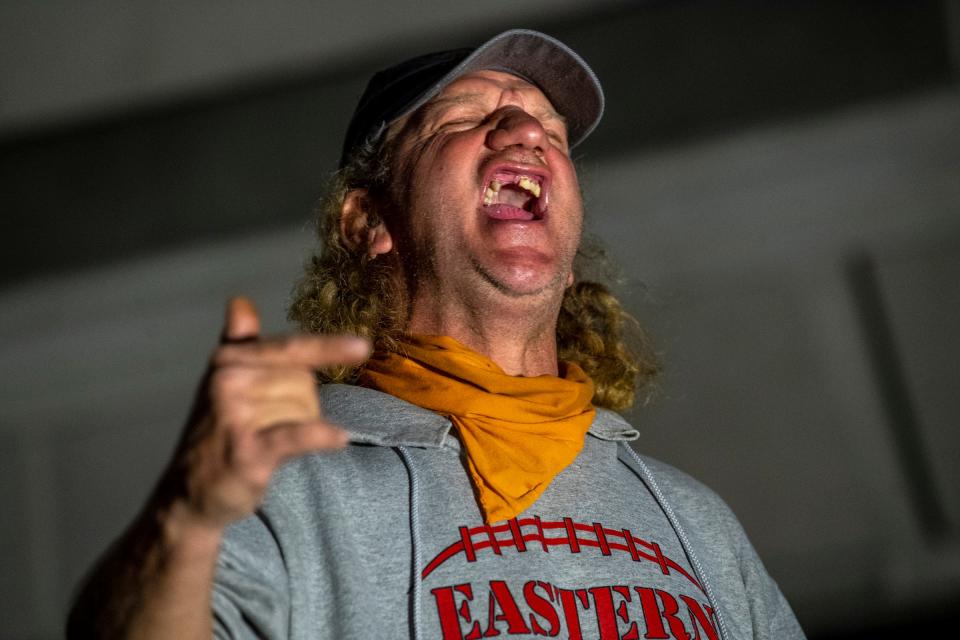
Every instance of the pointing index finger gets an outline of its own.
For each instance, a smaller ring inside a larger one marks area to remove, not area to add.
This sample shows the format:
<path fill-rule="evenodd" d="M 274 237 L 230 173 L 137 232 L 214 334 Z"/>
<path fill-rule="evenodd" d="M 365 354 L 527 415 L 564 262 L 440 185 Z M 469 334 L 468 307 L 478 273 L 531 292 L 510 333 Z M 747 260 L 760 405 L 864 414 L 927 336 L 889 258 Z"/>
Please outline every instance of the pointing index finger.
<path fill-rule="evenodd" d="M 223 345 L 216 351 L 213 364 L 217 366 L 224 366 L 301 367 L 314 369 L 338 365 L 360 364 L 369 356 L 371 348 L 368 340 L 354 336 L 323 336 L 308 334 L 296 334 L 284 337 L 264 339 L 252 342 Z"/>

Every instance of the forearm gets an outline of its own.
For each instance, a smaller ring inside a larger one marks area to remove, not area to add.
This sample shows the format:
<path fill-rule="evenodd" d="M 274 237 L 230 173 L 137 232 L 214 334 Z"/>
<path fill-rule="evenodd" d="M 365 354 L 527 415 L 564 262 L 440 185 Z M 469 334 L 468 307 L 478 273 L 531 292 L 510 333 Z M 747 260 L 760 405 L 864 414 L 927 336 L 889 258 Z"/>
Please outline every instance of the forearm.
<path fill-rule="evenodd" d="M 149 506 L 95 567 L 74 604 L 68 620 L 67 636 L 71 639 L 86 638 L 210 638 L 212 634 L 211 595 L 218 551 L 222 532 L 219 528 L 199 523 L 189 517 L 180 505 L 167 507 Z"/>
<path fill-rule="evenodd" d="M 69 616 L 67 634 L 72 640 L 83 638 L 209 638 L 212 634 L 211 597 L 218 553 L 225 527 L 252 514 L 266 492 L 271 474 L 282 462 L 301 454 L 344 447 L 348 436 L 321 419 L 314 369 L 356 363 L 369 355 L 369 343 L 354 337 L 293 336 L 268 340 L 259 338 L 259 320 L 250 300 L 239 298 L 230 301 L 221 345 L 212 355 L 209 369 L 202 380 L 192 413 L 165 474 L 141 515 L 103 557 L 84 584 Z"/>

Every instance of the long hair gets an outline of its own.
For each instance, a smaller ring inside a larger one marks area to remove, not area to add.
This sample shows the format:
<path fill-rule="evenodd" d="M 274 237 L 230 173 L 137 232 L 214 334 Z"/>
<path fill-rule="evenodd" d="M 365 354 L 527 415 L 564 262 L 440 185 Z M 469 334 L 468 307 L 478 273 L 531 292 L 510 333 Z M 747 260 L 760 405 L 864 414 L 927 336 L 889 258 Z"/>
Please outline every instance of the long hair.
<path fill-rule="evenodd" d="M 341 207 L 348 190 L 365 187 L 374 200 L 385 200 L 390 189 L 393 146 L 389 141 L 381 144 L 368 143 L 361 146 L 333 176 L 326 192 L 317 209 L 319 248 L 305 266 L 305 273 L 295 288 L 288 317 L 307 332 L 352 334 L 368 338 L 377 350 L 393 350 L 405 327 L 408 303 L 397 259 L 389 254 L 373 261 L 362 251 L 352 250 L 343 243 L 339 228 Z M 565 291 L 556 329 L 559 359 L 577 363 L 595 382 L 593 403 L 598 406 L 621 411 L 633 405 L 639 392 L 647 399 L 660 368 L 645 332 L 603 283 L 578 280 L 578 275 L 591 263 L 603 257 L 595 245 L 579 250 L 574 266 L 575 283 Z M 321 382 L 354 382 L 363 369 L 359 367 L 337 367 L 319 372 Z M 368 225 L 375 226 L 381 220 L 369 220 Z"/>

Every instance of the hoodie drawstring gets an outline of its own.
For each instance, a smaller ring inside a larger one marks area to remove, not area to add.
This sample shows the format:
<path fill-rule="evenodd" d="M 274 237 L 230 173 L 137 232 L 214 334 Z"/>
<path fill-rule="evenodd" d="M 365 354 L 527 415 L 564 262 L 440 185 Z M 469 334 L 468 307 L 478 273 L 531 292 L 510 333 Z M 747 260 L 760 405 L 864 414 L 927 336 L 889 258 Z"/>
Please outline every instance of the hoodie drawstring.
<path fill-rule="evenodd" d="M 714 596 L 708 577 L 687 536 L 675 512 L 660 488 L 648 466 L 634 449 L 622 441 L 620 445 L 626 449 L 637 466 L 634 470 L 654 496 L 675 532 L 692 566 L 697 578 L 703 586 L 708 600 L 713 608 L 721 640 L 730 640 L 722 613 Z"/>
<path fill-rule="evenodd" d="M 421 575 L 422 559 L 422 547 L 421 532 L 419 522 L 419 481 L 411 454 L 403 445 L 395 447 L 406 468 L 409 477 L 410 489 L 410 506 L 409 510 L 412 553 L 412 565 L 411 588 L 412 593 L 411 610 L 411 636 L 414 640 L 418 640 L 421 636 L 421 605 L 422 579 Z"/>

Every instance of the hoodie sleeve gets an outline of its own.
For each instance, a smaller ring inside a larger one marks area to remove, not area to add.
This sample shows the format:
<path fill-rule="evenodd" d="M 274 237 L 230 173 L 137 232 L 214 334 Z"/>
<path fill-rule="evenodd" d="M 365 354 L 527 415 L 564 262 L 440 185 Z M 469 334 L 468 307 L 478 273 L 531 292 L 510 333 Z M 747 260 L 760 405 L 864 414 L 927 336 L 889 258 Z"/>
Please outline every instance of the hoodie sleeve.
<path fill-rule="evenodd" d="M 747 601 L 753 626 L 753 636 L 759 640 L 767 639 L 776 640 L 802 640 L 806 638 L 789 604 L 783 595 L 774 579 L 770 576 L 739 522 L 733 517 L 734 537 L 738 542 L 737 554 L 740 561 L 740 572 L 748 597 Z"/>
<path fill-rule="evenodd" d="M 262 518 L 258 514 L 229 526 L 222 544 L 212 596 L 215 638 L 235 639 L 258 638 L 287 638 L 289 623 L 289 593 L 287 573 L 276 541 Z"/>
<path fill-rule="evenodd" d="M 755 640 L 804 640 L 805 636 L 792 609 L 773 578 L 769 574 L 736 516 L 720 496 L 697 480 L 669 465 L 644 457 L 682 522 L 715 589 L 717 597 L 730 618 L 726 621 L 734 638 L 751 638 Z"/>

